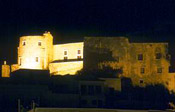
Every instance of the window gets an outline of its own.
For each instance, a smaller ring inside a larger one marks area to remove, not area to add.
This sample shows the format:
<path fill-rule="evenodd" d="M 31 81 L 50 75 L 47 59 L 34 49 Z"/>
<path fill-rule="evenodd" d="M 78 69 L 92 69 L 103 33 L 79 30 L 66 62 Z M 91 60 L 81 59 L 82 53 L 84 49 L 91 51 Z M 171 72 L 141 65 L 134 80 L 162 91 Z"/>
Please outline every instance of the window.
<path fill-rule="evenodd" d="M 162 73 L 162 68 L 157 68 L 157 73 Z"/>
<path fill-rule="evenodd" d="M 35 59 L 36 62 L 39 62 L 39 58 L 37 56 Z"/>
<path fill-rule="evenodd" d="M 77 59 L 81 59 L 81 56 L 77 56 Z"/>
<path fill-rule="evenodd" d="M 22 46 L 25 46 L 26 45 L 26 41 L 22 41 Z"/>
<path fill-rule="evenodd" d="M 39 46 L 43 45 L 42 44 L 39 40 L 38 45 Z"/>
<path fill-rule="evenodd" d="M 67 51 L 64 51 L 64 55 L 67 55 Z"/>
<path fill-rule="evenodd" d="M 145 73 L 145 68 L 140 68 L 140 73 L 143 74 Z"/>
<path fill-rule="evenodd" d="M 161 59 L 162 55 L 161 53 L 156 53 L 156 59 Z"/>
<path fill-rule="evenodd" d="M 67 60 L 69 58 L 66 56 L 65 55 L 64 60 Z"/>
<path fill-rule="evenodd" d="M 97 100 L 92 100 L 92 105 L 97 105 Z"/>
<path fill-rule="evenodd" d="M 141 60 L 139 61 L 143 60 L 143 54 L 138 54 L 138 60 Z"/>
<path fill-rule="evenodd" d="M 95 86 L 95 90 L 96 94 L 101 94 L 102 92 L 102 90 L 101 86 Z"/>
<path fill-rule="evenodd" d="M 77 50 L 79 51 L 76 53 L 81 54 L 81 50 Z"/>
<path fill-rule="evenodd" d="M 22 60 L 21 56 L 20 58 L 19 56 L 19 64 L 21 67 Z"/>
<path fill-rule="evenodd" d="M 139 83 L 140 81 L 140 84 L 142 84 L 144 83 L 143 79 L 140 79 Z"/>
<path fill-rule="evenodd" d="M 81 85 L 81 93 L 82 95 L 86 95 L 87 93 L 87 86 L 85 85 Z"/>
<path fill-rule="evenodd" d="M 89 85 L 88 88 L 88 95 L 94 95 L 94 87 L 91 85 Z"/>

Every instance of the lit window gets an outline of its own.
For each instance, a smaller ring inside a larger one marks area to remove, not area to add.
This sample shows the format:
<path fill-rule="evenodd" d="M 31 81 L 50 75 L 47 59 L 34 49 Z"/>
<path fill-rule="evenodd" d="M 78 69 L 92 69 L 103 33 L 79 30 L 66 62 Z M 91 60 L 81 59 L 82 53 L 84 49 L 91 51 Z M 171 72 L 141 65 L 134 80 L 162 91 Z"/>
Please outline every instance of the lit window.
<path fill-rule="evenodd" d="M 68 54 L 67 51 L 64 51 L 64 55 L 67 55 Z"/>
<path fill-rule="evenodd" d="M 35 60 L 37 61 L 35 62 L 39 62 L 39 58 L 37 56 Z"/>
<path fill-rule="evenodd" d="M 69 58 L 66 56 L 65 55 L 64 60 L 67 60 Z"/>
<path fill-rule="evenodd" d="M 140 71 L 141 74 L 144 74 L 145 72 L 145 68 L 141 68 Z"/>
<path fill-rule="evenodd" d="M 81 59 L 81 56 L 77 56 L 77 59 Z"/>
<path fill-rule="evenodd" d="M 42 44 L 39 40 L 38 45 L 39 46 L 43 45 Z"/>
<path fill-rule="evenodd" d="M 78 54 L 81 54 L 81 50 L 78 50 Z"/>
<path fill-rule="evenodd" d="M 143 54 L 138 54 L 138 60 L 143 60 Z"/>
<path fill-rule="evenodd" d="M 156 59 L 161 59 L 162 55 L 161 53 L 156 53 Z"/>
<path fill-rule="evenodd" d="M 22 41 L 22 46 L 25 46 L 26 45 L 26 41 Z"/>
<path fill-rule="evenodd" d="M 157 68 L 157 73 L 162 73 L 162 68 Z"/>

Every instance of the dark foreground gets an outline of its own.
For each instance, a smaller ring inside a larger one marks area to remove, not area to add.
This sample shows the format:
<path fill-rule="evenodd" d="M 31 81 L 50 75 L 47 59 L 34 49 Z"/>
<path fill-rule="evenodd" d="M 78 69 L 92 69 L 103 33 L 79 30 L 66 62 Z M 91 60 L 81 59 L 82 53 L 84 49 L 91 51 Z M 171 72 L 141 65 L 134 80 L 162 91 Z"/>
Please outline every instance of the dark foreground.
<path fill-rule="evenodd" d="M 31 110 L 27 112 L 175 112 L 175 109 L 174 111 L 172 110 L 130 110 L 116 109 L 104 109 L 90 108 L 36 108 L 35 110 Z"/>

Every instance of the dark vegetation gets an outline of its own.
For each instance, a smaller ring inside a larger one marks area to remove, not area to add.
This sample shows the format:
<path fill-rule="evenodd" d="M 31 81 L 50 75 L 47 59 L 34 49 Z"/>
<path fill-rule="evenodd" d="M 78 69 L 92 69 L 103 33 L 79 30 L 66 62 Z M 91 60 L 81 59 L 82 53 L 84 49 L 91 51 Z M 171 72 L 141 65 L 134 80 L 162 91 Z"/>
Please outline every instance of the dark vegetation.
<path fill-rule="evenodd" d="M 27 71 L 19 71 L 14 74 L 9 78 L 0 78 L 0 108 L 1 112 L 17 111 L 17 102 L 19 98 L 21 101 L 21 108 L 25 108 L 26 110 L 31 108 L 31 103 L 34 101 L 37 107 L 49 107 L 72 108 L 93 108 L 90 106 L 83 107 L 81 104 L 81 97 L 84 97 L 81 93 L 80 86 L 80 81 L 98 81 L 100 77 L 107 78 L 107 77 L 114 78 L 118 78 L 118 74 L 122 72 L 121 70 L 113 70 L 109 68 L 106 68 L 102 70 L 95 70 L 89 71 L 87 70 L 79 71 L 76 76 L 72 76 L 68 75 L 64 76 L 50 76 L 45 72 L 38 74 L 39 71 L 35 72 Z M 104 100 L 103 104 L 100 108 L 135 109 L 161 109 L 161 110 L 170 108 L 168 104 L 170 102 L 175 102 L 175 98 L 174 93 L 170 94 L 168 90 L 162 85 L 149 85 L 145 87 L 132 87 L 132 81 L 128 78 L 121 78 L 122 87 L 122 91 L 116 91 L 112 88 L 104 87 L 104 90 L 102 94 Z M 99 95 L 93 94 L 92 96 L 98 98 Z"/>

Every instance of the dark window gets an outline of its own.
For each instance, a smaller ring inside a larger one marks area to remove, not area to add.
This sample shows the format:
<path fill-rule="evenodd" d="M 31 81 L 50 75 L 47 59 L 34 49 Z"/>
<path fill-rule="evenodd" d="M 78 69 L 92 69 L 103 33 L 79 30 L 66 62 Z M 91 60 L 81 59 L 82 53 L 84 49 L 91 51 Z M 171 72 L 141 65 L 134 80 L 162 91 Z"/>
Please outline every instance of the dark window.
<path fill-rule="evenodd" d="M 38 46 L 41 46 L 43 44 L 40 42 L 38 42 Z"/>
<path fill-rule="evenodd" d="M 145 73 L 145 68 L 140 68 L 140 73 L 143 74 Z"/>
<path fill-rule="evenodd" d="M 97 94 L 101 94 L 102 92 L 101 86 L 95 86 L 96 95 Z"/>
<path fill-rule="evenodd" d="M 26 44 L 25 40 L 24 42 L 23 40 L 22 45 L 25 46 Z"/>
<path fill-rule="evenodd" d="M 77 56 L 77 59 L 81 59 L 81 56 Z"/>
<path fill-rule="evenodd" d="M 162 55 L 161 53 L 156 53 L 156 59 L 161 59 Z"/>
<path fill-rule="evenodd" d="M 65 55 L 64 60 L 67 60 L 69 58 L 66 56 Z"/>
<path fill-rule="evenodd" d="M 162 68 L 157 68 L 157 73 L 162 73 Z"/>
<path fill-rule="evenodd" d="M 94 87 L 91 85 L 89 85 L 88 88 L 88 95 L 94 95 Z"/>
<path fill-rule="evenodd" d="M 81 105 L 87 105 L 87 100 L 81 100 Z"/>
<path fill-rule="evenodd" d="M 102 100 L 98 100 L 98 107 L 103 107 L 103 101 Z"/>
<path fill-rule="evenodd" d="M 143 84 L 144 82 L 141 78 L 140 80 L 140 84 Z"/>
<path fill-rule="evenodd" d="M 97 100 L 92 100 L 92 105 L 97 105 Z"/>
<path fill-rule="evenodd" d="M 82 95 L 86 95 L 87 93 L 87 86 L 85 85 L 81 85 L 81 93 Z"/>
<path fill-rule="evenodd" d="M 64 55 L 67 55 L 67 51 L 64 51 Z"/>
<path fill-rule="evenodd" d="M 37 56 L 36 58 L 36 62 L 39 62 L 39 58 Z"/>
<path fill-rule="evenodd" d="M 143 60 L 143 54 L 138 54 L 138 60 Z"/>
<path fill-rule="evenodd" d="M 78 50 L 78 54 L 81 54 L 81 50 Z"/>

